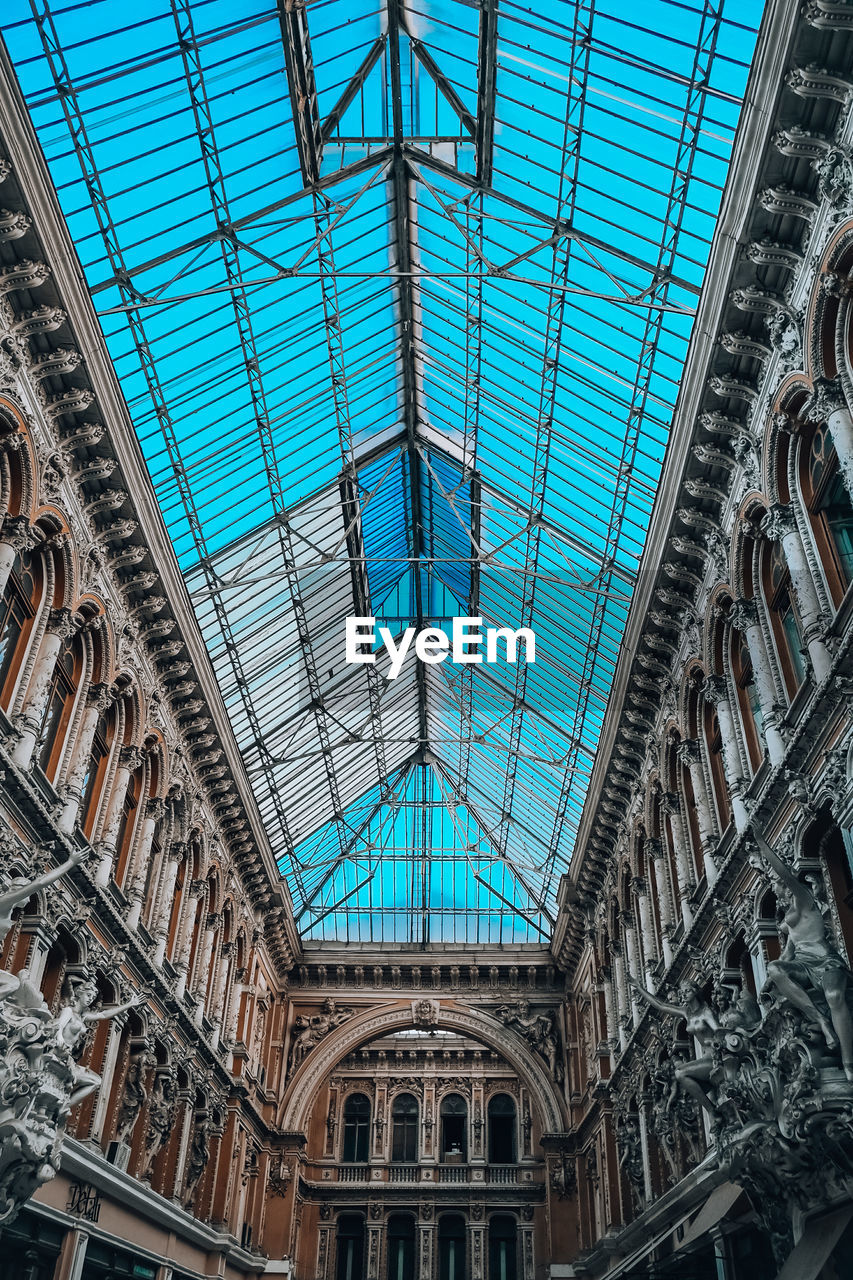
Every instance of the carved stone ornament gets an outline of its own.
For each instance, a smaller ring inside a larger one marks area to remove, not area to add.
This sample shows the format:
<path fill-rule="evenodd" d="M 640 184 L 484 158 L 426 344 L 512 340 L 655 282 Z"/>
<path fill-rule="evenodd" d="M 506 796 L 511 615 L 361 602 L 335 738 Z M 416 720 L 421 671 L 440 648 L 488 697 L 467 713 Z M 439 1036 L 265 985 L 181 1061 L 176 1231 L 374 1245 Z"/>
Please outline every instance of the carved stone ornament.
<path fill-rule="evenodd" d="M 126 1074 L 124 1090 L 118 1115 L 116 1137 L 118 1142 L 125 1143 L 129 1141 L 140 1114 L 148 1098 L 148 1076 L 151 1069 L 157 1062 L 150 1043 L 145 1043 L 132 1053 Z"/>
<path fill-rule="evenodd" d="M 440 1004 L 438 1000 L 424 999 L 412 1002 L 412 1010 L 413 1020 L 416 1027 L 431 1028 L 437 1026 L 440 1012 Z"/>
<path fill-rule="evenodd" d="M 506 1025 L 519 1033 L 547 1064 L 550 1073 L 555 1082 L 561 1083 L 563 1079 L 563 1066 L 560 1056 L 560 1042 L 556 1014 L 552 1009 L 532 1013 L 529 1000 L 519 1000 L 512 1004 L 501 1004 L 496 1011 L 496 1016 Z"/>
<path fill-rule="evenodd" d="M 123 1012 L 142 998 L 96 1011 L 91 1008 L 97 997 L 96 984 L 79 978 L 70 982 L 71 998 L 54 1017 L 26 970 L 16 973 L 0 972 L 0 1223 L 11 1222 L 27 1199 L 58 1172 L 64 1129 L 70 1110 L 98 1087 L 101 1078 L 77 1062 L 92 1024 Z M 11 912 L 39 890 L 57 879 L 82 859 L 78 856 L 30 881 L 14 881 L 0 896 L 0 940 L 12 926 Z"/>
<path fill-rule="evenodd" d="M 340 1006 L 332 999 L 328 999 L 324 1002 L 321 1014 L 309 1015 L 297 1015 L 292 1027 L 288 1071 L 294 1072 L 311 1050 L 326 1036 L 353 1016 L 355 1009 Z"/>

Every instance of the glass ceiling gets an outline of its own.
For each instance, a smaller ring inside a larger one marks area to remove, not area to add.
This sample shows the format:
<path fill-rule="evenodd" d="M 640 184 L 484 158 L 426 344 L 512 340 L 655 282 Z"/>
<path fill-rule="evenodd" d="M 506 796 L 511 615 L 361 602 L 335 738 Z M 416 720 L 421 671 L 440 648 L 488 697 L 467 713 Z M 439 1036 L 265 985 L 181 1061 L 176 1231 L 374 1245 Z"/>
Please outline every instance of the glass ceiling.
<path fill-rule="evenodd" d="M 547 6 L 510 0 L 250 0 L 6 1 L 4 33 L 70 228 L 255 792 L 307 940 L 516 943 L 550 936 L 558 878 L 568 867 L 644 543 L 760 18 L 760 0 L 554 0 Z M 344 618 L 370 614 L 396 631 L 472 614 L 492 626 L 530 626 L 537 636 L 536 665 L 428 666 L 410 659 L 392 680 L 384 649 L 373 668 L 344 662 Z"/>

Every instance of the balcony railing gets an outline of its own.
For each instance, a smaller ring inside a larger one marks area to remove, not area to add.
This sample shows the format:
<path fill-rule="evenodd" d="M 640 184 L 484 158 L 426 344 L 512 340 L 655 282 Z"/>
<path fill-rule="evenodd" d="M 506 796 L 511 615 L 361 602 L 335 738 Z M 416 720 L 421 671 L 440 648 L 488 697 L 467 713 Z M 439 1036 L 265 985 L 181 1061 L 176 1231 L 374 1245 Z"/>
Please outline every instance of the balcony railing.
<path fill-rule="evenodd" d="M 460 1166 L 439 1166 L 439 1181 L 442 1183 L 465 1183 L 468 1179 L 468 1171 L 467 1166 Z"/>
<path fill-rule="evenodd" d="M 518 1180 L 518 1170 L 516 1165 L 489 1165 L 487 1168 L 487 1182 L 494 1184 L 515 1184 Z"/>
<path fill-rule="evenodd" d="M 389 1168 L 389 1179 L 391 1183 L 415 1183 L 420 1181 L 420 1167 L 417 1165 L 391 1165 Z"/>
<path fill-rule="evenodd" d="M 369 1180 L 369 1167 L 366 1165 L 340 1165 L 338 1169 L 338 1179 L 342 1182 L 360 1182 Z"/>

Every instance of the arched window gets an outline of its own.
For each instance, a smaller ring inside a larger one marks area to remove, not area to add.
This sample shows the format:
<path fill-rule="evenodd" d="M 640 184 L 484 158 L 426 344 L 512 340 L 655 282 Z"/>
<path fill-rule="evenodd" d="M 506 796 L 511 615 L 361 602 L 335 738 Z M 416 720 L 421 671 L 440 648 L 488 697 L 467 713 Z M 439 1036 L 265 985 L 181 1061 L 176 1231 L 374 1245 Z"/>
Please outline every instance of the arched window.
<path fill-rule="evenodd" d="M 350 1095 L 344 1105 L 342 1161 L 346 1163 L 366 1163 L 369 1157 L 369 1145 L 371 1106 L 368 1098 L 361 1093 Z"/>
<path fill-rule="evenodd" d="M 0 705 L 5 710 L 9 707 L 23 656 L 29 640 L 41 590 L 40 561 L 34 562 L 28 554 L 15 556 L 0 607 Z"/>
<path fill-rule="evenodd" d="M 738 705 L 752 773 L 757 770 L 763 760 L 762 723 L 762 715 L 750 656 L 744 635 L 734 626 L 731 631 L 731 646 L 732 668 L 737 694 Z"/>
<path fill-rule="evenodd" d="M 488 1147 L 490 1164 L 511 1164 L 516 1162 L 516 1110 L 514 1100 L 507 1094 L 499 1094 L 491 1098 L 488 1105 Z"/>
<path fill-rule="evenodd" d="M 467 1104 L 464 1098 L 456 1093 L 443 1097 L 440 1106 L 441 1131 L 440 1136 L 440 1153 L 442 1161 L 448 1163 L 464 1163 L 467 1158 Z"/>
<path fill-rule="evenodd" d="M 489 1280 L 517 1280 L 518 1262 L 517 1225 L 514 1218 L 505 1214 L 498 1214 L 491 1219 L 489 1225 Z"/>
<path fill-rule="evenodd" d="M 438 1246 L 439 1280 L 466 1280 L 466 1220 L 459 1214 L 445 1214 L 439 1219 L 438 1230 Z"/>
<path fill-rule="evenodd" d="M 40 744 L 39 765 L 50 780 L 54 777 L 72 713 L 82 668 L 82 650 L 78 636 L 64 643 L 54 666 L 38 738 Z"/>
<path fill-rule="evenodd" d="M 364 1270 L 364 1253 L 365 1219 L 359 1214 L 343 1214 L 337 1220 L 337 1247 L 336 1280 L 363 1280 Z"/>
<path fill-rule="evenodd" d="M 393 1214 L 388 1218 L 387 1274 L 388 1280 L 411 1280 L 414 1275 L 416 1229 L 415 1218 L 410 1214 Z"/>
<path fill-rule="evenodd" d="M 392 1109 L 392 1161 L 410 1163 L 418 1160 L 418 1103 L 411 1094 L 401 1094 L 395 1098 Z"/>
<path fill-rule="evenodd" d="M 822 425 L 815 429 L 808 444 L 804 440 L 801 452 L 800 480 L 806 506 L 831 595 L 836 606 L 853 579 L 853 505 L 839 469 L 837 455 L 828 426 Z"/>
<path fill-rule="evenodd" d="M 765 597 L 769 607 L 772 626 L 788 696 L 793 697 L 805 678 L 804 651 L 806 647 L 802 626 L 792 591 L 790 574 L 780 542 L 765 542 L 762 554 L 762 574 Z"/>

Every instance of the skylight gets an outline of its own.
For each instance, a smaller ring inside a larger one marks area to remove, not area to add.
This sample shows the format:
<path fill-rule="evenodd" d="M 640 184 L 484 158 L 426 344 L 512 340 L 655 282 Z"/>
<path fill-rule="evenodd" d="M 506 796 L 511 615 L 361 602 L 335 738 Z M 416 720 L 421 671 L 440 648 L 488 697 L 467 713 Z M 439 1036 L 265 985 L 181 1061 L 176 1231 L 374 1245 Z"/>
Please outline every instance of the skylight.
<path fill-rule="evenodd" d="M 151 0 L 131 12 L 119 0 L 31 6 L 10 0 L 4 31 L 77 248 L 255 793 L 308 940 L 510 943 L 548 940 L 559 878 L 569 865 L 668 437 L 760 18 L 758 0 L 523 4 L 508 0 L 320 0 L 287 8 L 241 0 Z M 536 665 L 460 667 L 411 663 L 400 674 L 344 662 L 344 619 L 368 613 L 395 630 L 479 615 L 488 626 L 532 627 L 538 640 Z"/>

